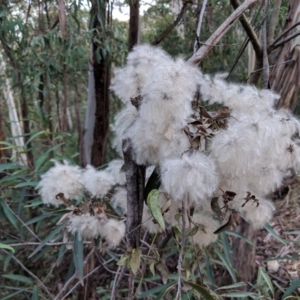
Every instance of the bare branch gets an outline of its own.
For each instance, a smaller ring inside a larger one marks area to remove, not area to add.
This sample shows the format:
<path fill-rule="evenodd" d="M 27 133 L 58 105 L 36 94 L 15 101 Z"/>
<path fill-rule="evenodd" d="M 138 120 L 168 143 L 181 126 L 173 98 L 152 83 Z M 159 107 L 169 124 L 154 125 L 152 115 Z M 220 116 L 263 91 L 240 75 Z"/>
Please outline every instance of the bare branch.
<path fill-rule="evenodd" d="M 161 43 L 172 30 L 176 27 L 183 17 L 186 11 L 187 11 L 188 5 L 192 3 L 193 2 L 188 1 L 184 1 L 183 5 L 181 9 L 181 10 L 177 16 L 177 17 L 174 22 L 167 27 L 151 44 L 153 45 L 157 45 Z"/>
<path fill-rule="evenodd" d="M 272 51 L 274 46 L 284 35 L 285 35 L 290 31 L 299 25 L 300 25 L 300 21 L 296 23 L 292 26 L 283 31 L 274 41 L 274 43 L 273 41 L 271 45 L 269 45 L 269 47 Z"/>
<path fill-rule="evenodd" d="M 222 37 L 226 34 L 233 24 L 242 14 L 248 7 L 257 1 L 258 0 L 247 0 L 237 8 L 221 25 L 211 36 L 206 42 L 206 45 L 202 46 L 188 61 L 192 64 L 196 65 L 200 63 L 203 58 L 208 54 L 212 47 L 218 43 Z"/>
<path fill-rule="evenodd" d="M 255 31 L 245 15 L 243 13 L 240 19 L 240 21 L 245 31 L 249 38 L 250 42 L 251 42 L 256 55 L 257 56 L 261 55 L 261 46 Z M 230 0 L 233 7 L 236 9 L 240 6 L 240 4 L 239 0 Z"/>
<path fill-rule="evenodd" d="M 278 43 L 274 45 L 271 49 L 272 50 L 278 49 L 277 48 L 291 40 L 300 35 L 300 31 L 298 31 L 293 34 L 287 37 Z"/>
<path fill-rule="evenodd" d="M 196 53 L 199 47 L 200 36 L 202 23 L 203 22 L 203 18 L 207 3 L 207 0 L 204 0 L 202 6 L 199 17 L 196 33 L 196 36 L 194 46 L 194 52 L 192 53 Z"/>

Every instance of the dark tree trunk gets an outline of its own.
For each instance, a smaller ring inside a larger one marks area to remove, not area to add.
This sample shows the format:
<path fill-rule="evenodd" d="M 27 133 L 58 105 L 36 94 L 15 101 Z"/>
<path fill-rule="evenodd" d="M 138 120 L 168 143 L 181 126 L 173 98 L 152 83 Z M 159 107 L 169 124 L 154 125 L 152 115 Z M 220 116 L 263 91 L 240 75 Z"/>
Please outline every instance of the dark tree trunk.
<path fill-rule="evenodd" d="M 139 36 L 139 0 L 132 0 L 130 1 L 129 2 L 130 10 L 129 29 L 129 50 L 131 50 L 134 46 L 134 45 L 138 44 Z"/>
<path fill-rule="evenodd" d="M 100 45 L 93 40 L 93 65 L 95 85 L 95 99 L 96 103 L 94 132 L 93 135 L 94 139 L 92 149 L 91 162 L 93 166 L 97 167 L 101 165 L 105 162 L 106 147 L 109 122 L 109 82 L 110 78 L 109 69 L 109 56 L 103 52 Z M 93 21 L 92 27 L 94 28 L 96 33 L 106 31 L 101 25 L 109 22 L 106 17 L 106 3 L 100 2 L 102 4 L 100 8 L 96 7 L 98 2 L 94 1 L 92 8 L 91 17 Z M 102 15 L 100 16 L 96 13 L 100 10 Z M 103 18 L 101 24 L 99 18 Z"/>

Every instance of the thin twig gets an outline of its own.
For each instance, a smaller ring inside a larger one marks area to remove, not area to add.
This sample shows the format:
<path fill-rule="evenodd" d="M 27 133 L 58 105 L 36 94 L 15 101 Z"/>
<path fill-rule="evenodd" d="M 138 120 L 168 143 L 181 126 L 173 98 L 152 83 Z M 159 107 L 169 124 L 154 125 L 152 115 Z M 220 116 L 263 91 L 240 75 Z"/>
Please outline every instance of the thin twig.
<path fill-rule="evenodd" d="M 38 284 L 45 292 L 50 298 L 51 299 L 55 298 L 54 297 L 50 292 L 48 289 L 39 278 L 24 266 L 21 261 L 19 261 L 13 254 L 12 258 L 21 268 L 29 274 L 32 278 L 36 280 Z M 6 254 L 8 254 L 8 252 L 6 250 L 2 249 L 0 250 Z"/>
<path fill-rule="evenodd" d="M 79 284 L 81 284 L 79 280 L 63 297 L 59 300 L 63 300 L 76 289 Z M 83 281 L 84 280 L 94 273 L 95 272 L 100 268 L 102 267 L 100 266 L 97 267 L 93 270 L 83 277 Z M 56 299 L 58 300 L 58 298 Z"/>
<path fill-rule="evenodd" d="M 65 284 L 56 296 L 54 300 L 59 300 L 60 298 L 60 297 L 71 283 L 75 278 L 76 280 L 77 275 L 75 272 L 73 275 Z M 88 261 L 90 257 L 95 251 L 95 247 L 94 246 L 86 257 L 83 263 L 83 264 L 87 264 Z M 62 299 L 64 299 L 63 297 Z M 80 281 L 79 282 L 80 284 Z"/>
<path fill-rule="evenodd" d="M 202 6 L 199 17 L 196 33 L 196 36 L 194 44 L 194 49 L 193 53 L 195 54 L 197 51 L 199 47 L 200 36 L 202 23 L 203 22 L 203 18 L 207 3 L 207 0 L 204 0 Z"/>
<path fill-rule="evenodd" d="M 178 264 L 177 268 L 178 272 L 178 285 L 176 299 L 180 300 L 181 298 L 181 292 L 182 270 L 183 257 L 184 253 L 185 241 L 185 230 L 186 226 L 185 213 L 186 213 L 185 208 L 185 198 L 182 202 L 182 231 L 181 246 L 178 260 Z"/>
<path fill-rule="evenodd" d="M 117 287 L 119 287 L 119 284 L 123 277 L 124 277 L 125 267 L 126 266 L 119 266 L 117 272 L 116 277 L 115 275 L 112 289 L 111 296 L 110 300 L 116 300 L 116 295 L 118 290 Z"/>
<path fill-rule="evenodd" d="M 193 4 L 192 3 L 191 1 L 184 1 L 183 5 L 180 12 L 179 13 L 173 23 L 168 26 L 151 44 L 153 45 L 157 45 L 161 43 L 164 39 L 179 23 L 187 10 L 189 4 Z"/>
<path fill-rule="evenodd" d="M 268 67 L 271 68 L 272 68 L 278 65 L 288 63 L 292 61 L 294 61 L 294 59 L 289 59 L 291 60 L 288 60 L 278 64 L 275 64 Z M 262 68 L 254 70 L 251 74 L 253 73 L 262 71 L 264 68 Z"/>
<path fill-rule="evenodd" d="M 269 83 L 269 63 L 268 58 L 267 39 L 267 18 L 269 6 L 269 0 L 264 0 L 264 19 L 262 31 L 262 35 L 263 53 L 263 85 L 265 89 L 268 89 Z"/>
<path fill-rule="evenodd" d="M 17 219 L 21 222 L 23 226 L 27 228 L 27 229 L 35 238 L 41 242 L 41 241 L 37 235 L 32 231 L 18 215 L 7 205 L 7 206 Z"/>
<path fill-rule="evenodd" d="M 221 25 L 211 36 L 206 42 L 207 45 L 202 46 L 188 61 L 192 64 L 196 65 L 200 63 L 203 58 L 208 54 L 214 44 L 215 46 L 225 34 L 226 34 L 233 24 L 242 14 L 248 7 L 257 1 L 258 0 L 247 0 L 241 4 Z"/>

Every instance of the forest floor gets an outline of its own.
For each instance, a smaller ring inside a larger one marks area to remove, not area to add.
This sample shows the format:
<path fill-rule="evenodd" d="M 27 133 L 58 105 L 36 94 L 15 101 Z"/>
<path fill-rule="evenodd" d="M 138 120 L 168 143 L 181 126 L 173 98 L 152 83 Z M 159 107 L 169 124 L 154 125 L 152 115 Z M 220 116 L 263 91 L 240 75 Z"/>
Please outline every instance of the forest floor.
<path fill-rule="evenodd" d="M 258 266 L 262 266 L 266 268 L 273 283 L 278 287 L 280 286 L 285 290 L 290 286 L 292 282 L 300 278 L 300 177 L 296 177 L 286 182 L 286 186 L 282 192 L 283 196 L 282 199 L 275 200 L 276 207 L 276 211 L 270 224 L 275 233 L 271 233 L 264 229 L 259 232 L 257 241 L 256 262 Z M 298 291 L 300 296 L 300 288 L 299 286 Z"/>

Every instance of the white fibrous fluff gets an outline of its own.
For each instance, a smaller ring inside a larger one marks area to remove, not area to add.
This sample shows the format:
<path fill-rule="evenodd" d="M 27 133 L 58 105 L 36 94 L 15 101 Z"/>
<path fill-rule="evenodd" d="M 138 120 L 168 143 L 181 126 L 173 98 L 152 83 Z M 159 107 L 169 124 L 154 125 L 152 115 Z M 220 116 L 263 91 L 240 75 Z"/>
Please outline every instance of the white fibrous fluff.
<path fill-rule="evenodd" d="M 218 240 L 218 235 L 213 233 L 218 229 L 219 225 L 211 216 L 204 215 L 199 213 L 195 213 L 192 218 L 194 226 L 195 224 L 198 228 L 197 233 L 191 237 L 192 242 L 200 246 L 201 247 L 206 247 L 210 244 Z"/>
<path fill-rule="evenodd" d="M 66 161 L 62 164 L 54 160 L 52 161 L 56 164 L 52 168 L 48 170 L 45 174 L 41 175 L 41 179 L 37 187 L 41 196 L 43 203 L 49 205 L 58 206 L 63 203 L 58 199 L 56 199 L 56 195 L 63 192 L 65 199 L 78 199 L 81 195 L 83 187 L 81 177 L 82 172 L 78 166 L 71 165 Z"/>
<path fill-rule="evenodd" d="M 239 199 L 241 200 L 236 199 L 233 203 L 232 208 L 233 208 L 239 211 L 243 216 L 254 228 L 254 229 L 258 229 L 261 228 L 272 219 L 275 209 L 272 203 L 268 200 L 258 195 L 255 195 L 258 200 L 259 200 L 259 204 L 251 200 L 248 202 L 243 206 L 241 206 L 245 203 L 245 199 Z M 246 196 L 246 194 L 243 195 Z"/>
<path fill-rule="evenodd" d="M 101 234 L 101 228 L 107 223 L 107 219 L 105 215 L 104 214 L 100 214 L 96 216 L 92 216 L 91 214 L 87 213 L 88 214 L 75 215 L 71 215 L 68 222 L 67 227 L 68 231 L 72 234 L 78 233 L 84 240 L 91 240 L 91 239 L 99 237 Z"/>
<path fill-rule="evenodd" d="M 193 203 L 199 203 L 202 201 L 209 201 L 209 197 L 211 197 L 216 190 L 218 185 L 218 177 L 216 173 L 216 168 L 213 160 L 205 155 L 205 154 L 198 151 L 194 151 L 192 152 L 187 152 L 178 158 L 168 159 L 163 162 L 161 166 L 161 177 L 163 188 L 171 197 L 175 201 L 181 201 L 187 199 Z"/>
<path fill-rule="evenodd" d="M 120 156 L 121 157 L 123 157 L 122 144 L 122 142 L 124 134 L 128 128 L 132 125 L 137 118 L 138 114 L 137 110 L 133 105 L 129 104 L 128 104 L 115 116 L 114 120 L 114 124 L 111 125 L 111 128 L 114 134 L 113 146 Z"/>
<path fill-rule="evenodd" d="M 126 215 L 127 213 L 127 192 L 126 188 L 122 187 L 119 187 L 114 190 L 113 196 L 111 199 L 112 206 L 115 208 L 117 208 L 121 209 L 122 213 Z"/>
<path fill-rule="evenodd" d="M 101 237 L 105 239 L 108 244 L 109 248 L 114 248 L 119 245 L 122 239 L 125 235 L 125 225 L 123 221 L 119 221 L 114 219 L 109 219 L 104 225 L 104 226 L 100 228 Z"/>
<path fill-rule="evenodd" d="M 133 50 L 128 56 L 126 66 L 115 70 L 114 75 L 111 81 L 111 88 L 117 96 L 121 99 L 123 103 L 130 103 L 130 98 L 135 98 L 141 94 L 141 88 L 148 83 L 149 80 L 153 80 L 151 76 L 149 76 L 154 70 L 162 64 L 165 64 L 172 61 L 171 57 L 165 52 L 159 48 L 148 45 L 137 45 Z"/>
<path fill-rule="evenodd" d="M 101 171 L 97 171 L 95 168 L 90 165 L 87 165 L 87 166 L 83 173 L 82 177 L 82 181 L 85 188 L 91 195 L 93 197 L 100 197 L 98 198 L 105 196 L 108 192 L 113 186 L 114 184 L 114 180 L 111 174 L 105 170 Z"/>
<path fill-rule="evenodd" d="M 111 161 L 105 171 L 112 176 L 113 181 L 113 185 L 123 185 L 126 183 L 126 179 L 125 172 L 122 170 L 121 170 L 124 164 L 124 161 L 120 159 L 116 159 Z"/>
<path fill-rule="evenodd" d="M 241 85 L 229 83 L 224 80 L 218 76 L 212 77 L 205 75 L 200 78 L 199 84 L 201 97 L 202 100 L 207 101 L 211 104 L 218 103 L 222 104 L 231 108 L 234 113 L 246 112 L 250 115 L 252 112 L 263 111 L 271 109 L 279 98 L 279 96 L 267 90 L 257 90 L 254 86 L 246 85 Z"/>

